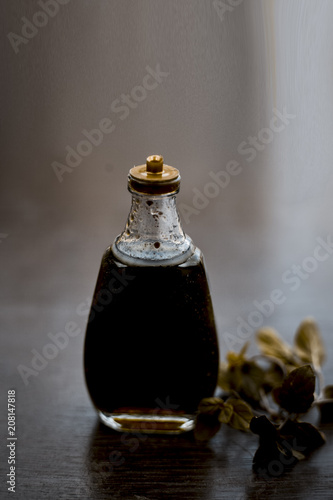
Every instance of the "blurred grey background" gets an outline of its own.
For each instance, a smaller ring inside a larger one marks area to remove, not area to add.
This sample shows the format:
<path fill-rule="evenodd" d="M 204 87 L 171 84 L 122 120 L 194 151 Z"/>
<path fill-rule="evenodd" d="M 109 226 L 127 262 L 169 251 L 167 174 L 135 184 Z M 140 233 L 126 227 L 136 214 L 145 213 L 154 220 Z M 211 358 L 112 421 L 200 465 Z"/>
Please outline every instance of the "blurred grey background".
<path fill-rule="evenodd" d="M 236 334 L 238 315 L 245 319 L 255 309 L 254 301 L 263 302 L 278 287 L 287 299 L 264 320 L 289 338 L 305 314 L 332 326 L 332 256 L 317 264 L 294 292 L 283 279 L 283 274 L 313 255 L 319 237 L 326 241 L 332 231 L 333 81 L 332 25 L 333 7 L 332 0 L 207 0 L 98 0 L 26 1 L 1 0 L 1 202 L 0 233 L 2 336 L 10 336 L 18 356 L 5 365 L 7 375 L 17 376 L 16 364 L 30 362 L 32 348 L 41 348 L 47 341 L 47 333 L 61 331 L 67 321 L 74 320 L 84 331 L 86 316 L 77 316 L 77 305 L 91 299 L 102 253 L 124 226 L 131 201 L 126 186 L 128 169 L 143 162 L 149 154 L 163 154 L 166 163 L 179 168 L 183 177 L 178 206 L 193 209 L 187 221 L 183 217 L 184 229 L 204 252 L 215 307 L 223 358 L 226 351 L 225 332 Z M 74 360 L 81 378 L 82 334 L 48 368 L 58 375 Z M 229 168 L 230 162 L 237 166 L 238 175 L 232 175 L 227 186 L 210 185 L 213 175 Z M 97 133 L 101 124 L 107 132 Z M 285 117 L 272 122 L 280 113 Z"/>

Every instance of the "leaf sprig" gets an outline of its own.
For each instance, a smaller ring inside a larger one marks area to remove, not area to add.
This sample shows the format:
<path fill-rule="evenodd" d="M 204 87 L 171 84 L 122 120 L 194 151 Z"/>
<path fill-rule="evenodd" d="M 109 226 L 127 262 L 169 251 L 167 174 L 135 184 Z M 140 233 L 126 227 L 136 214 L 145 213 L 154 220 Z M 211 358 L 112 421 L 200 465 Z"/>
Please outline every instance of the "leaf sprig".
<path fill-rule="evenodd" d="M 251 421 L 254 416 L 250 407 L 246 402 L 239 398 L 230 396 L 226 401 L 218 397 L 206 398 L 201 401 L 198 408 L 199 412 L 196 423 L 195 431 L 195 435 L 198 440 L 205 441 L 213 437 L 219 430 L 222 424 L 226 424 L 235 429 L 245 431 L 249 430 Z"/>
<path fill-rule="evenodd" d="M 306 318 L 300 324 L 295 334 L 292 346 L 283 340 L 274 329 L 268 327 L 260 329 L 256 334 L 256 342 L 260 353 L 250 359 L 246 355 L 248 344 L 244 345 L 239 353 L 228 352 L 224 363 L 220 365 L 218 385 L 223 391 L 221 397 L 204 398 L 199 404 L 195 430 L 196 439 L 206 441 L 213 437 L 219 430 L 223 424 L 242 431 L 251 431 L 259 436 L 259 447 L 253 459 L 253 468 L 257 473 L 270 476 L 270 466 L 274 463 L 293 465 L 325 442 L 325 436 L 314 425 L 300 420 L 300 416 L 306 413 L 314 404 L 320 409 L 322 421 L 333 421 L 333 385 L 324 387 L 324 380 L 321 368 L 325 360 L 325 349 L 319 329 L 313 318 Z M 316 392 L 316 380 L 318 384 L 318 396 Z"/>

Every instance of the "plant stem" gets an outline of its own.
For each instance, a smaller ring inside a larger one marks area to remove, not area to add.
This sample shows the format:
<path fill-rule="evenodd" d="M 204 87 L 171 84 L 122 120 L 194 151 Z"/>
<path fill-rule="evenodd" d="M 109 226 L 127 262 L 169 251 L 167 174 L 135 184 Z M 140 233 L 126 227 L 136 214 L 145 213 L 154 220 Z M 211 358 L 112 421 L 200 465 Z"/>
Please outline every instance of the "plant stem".
<path fill-rule="evenodd" d="M 314 366 L 314 370 L 318 380 L 318 388 L 319 396 L 315 399 L 321 399 L 323 396 L 324 381 L 324 377 L 322 371 L 320 367 Z"/>
<path fill-rule="evenodd" d="M 264 410 L 268 412 L 272 418 L 280 417 L 279 412 L 270 407 L 268 398 L 267 398 L 266 394 L 263 389 L 259 389 L 260 397 L 260 402 Z"/>

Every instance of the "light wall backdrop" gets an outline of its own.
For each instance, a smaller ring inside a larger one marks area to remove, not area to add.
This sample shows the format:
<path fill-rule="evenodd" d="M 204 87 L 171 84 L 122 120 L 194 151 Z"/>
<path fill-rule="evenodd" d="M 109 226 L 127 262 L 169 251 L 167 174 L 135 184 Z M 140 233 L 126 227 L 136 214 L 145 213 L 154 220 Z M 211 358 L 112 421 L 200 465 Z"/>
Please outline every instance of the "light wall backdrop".
<path fill-rule="evenodd" d="M 42 345 L 49 331 L 58 331 L 73 317 L 84 328 L 86 317 L 77 317 L 76 306 L 91 298 L 102 252 L 124 227 L 131 200 L 126 187 L 127 171 L 135 164 L 143 163 L 149 154 L 162 154 L 167 163 L 181 169 L 182 183 L 178 201 L 185 230 L 204 252 L 215 308 L 223 357 L 227 346 L 225 333 L 236 334 L 239 316 L 245 319 L 254 308 L 254 301 L 263 302 L 276 287 L 288 291 L 287 300 L 268 317 L 266 322 L 283 328 L 290 311 L 301 320 L 308 313 L 320 319 L 331 303 L 332 257 L 320 263 L 308 278 L 300 278 L 300 288 L 291 294 L 287 271 L 312 255 L 320 237 L 326 242 L 332 233 L 333 149 L 333 1 L 327 0 L 229 0 L 222 1 L 182 0 L 63 0 L 53 1 L 1 0 L 1 210 L 0 217 L 1 301 L 5 324 L 2 335 L 18 335 L 10 320 L 14 314 L 25 332 L 8 373 L 16 374 L 16 364 L 25 360 L 32 347 L 28 332 L 38 333 Z M 79 341 L 64 354 L 79 363 L 82 345 Z M 327 291 L 327 303 L 315 301 L 317 287 Z"/>

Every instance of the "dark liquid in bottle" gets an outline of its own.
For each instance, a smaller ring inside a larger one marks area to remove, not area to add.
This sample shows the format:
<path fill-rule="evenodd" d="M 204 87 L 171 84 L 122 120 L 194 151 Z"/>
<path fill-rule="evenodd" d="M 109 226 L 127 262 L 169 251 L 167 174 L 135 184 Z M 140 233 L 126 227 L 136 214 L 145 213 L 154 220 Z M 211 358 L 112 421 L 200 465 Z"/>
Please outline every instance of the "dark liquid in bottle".
<path fill-rule="evenodd" d="M 103 257 L 86 334 L 84 358 L 86 381 L 90 395 L 97 409 L 106 414 L 129 412 L 151 412 L 169 405 L 178 414 L 193 414 L 202 398 L 212 395 L 216 386 L 218 366 L 218 349 L 213 310 L 202 257 L 198 254 L 184 265 L 165 267 L 146 267 L 124 266 L 115 260 L 109 248 Z"/>

